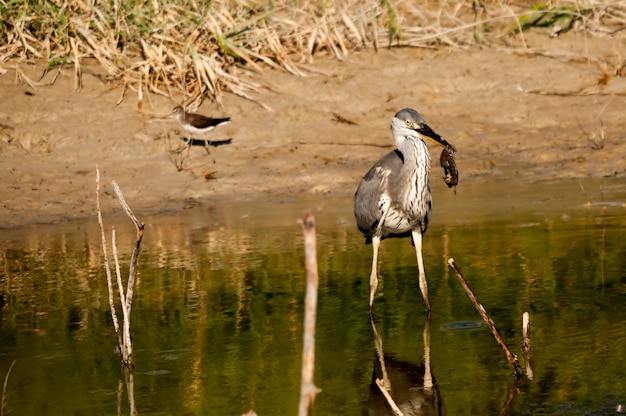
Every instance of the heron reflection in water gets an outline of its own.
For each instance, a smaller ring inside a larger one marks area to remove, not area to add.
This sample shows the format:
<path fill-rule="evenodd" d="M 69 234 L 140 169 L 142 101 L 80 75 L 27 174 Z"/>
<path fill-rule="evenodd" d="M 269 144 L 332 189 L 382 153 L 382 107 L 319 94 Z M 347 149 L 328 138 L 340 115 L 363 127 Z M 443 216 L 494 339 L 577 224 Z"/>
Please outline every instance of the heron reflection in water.
<path fill-rule="evenodd" d="M 390 355 L 384 353 L 382 339 L 377 330 L 373 317 L 370 318 L 376 349 L 376 358 L 373 371 L 368 404 L 368 415 L 373 416 L 399 415 L 398 411 L 405 416 L 443 416 L 447 414 L 441 395 L 431 371 L 430 352 L 430 312 L 426 319 L 423 332 L 424 346 L 424 360 L 421 366 L 399 360 Z M 396 407 L 395 412 L 392 406 Z"/>

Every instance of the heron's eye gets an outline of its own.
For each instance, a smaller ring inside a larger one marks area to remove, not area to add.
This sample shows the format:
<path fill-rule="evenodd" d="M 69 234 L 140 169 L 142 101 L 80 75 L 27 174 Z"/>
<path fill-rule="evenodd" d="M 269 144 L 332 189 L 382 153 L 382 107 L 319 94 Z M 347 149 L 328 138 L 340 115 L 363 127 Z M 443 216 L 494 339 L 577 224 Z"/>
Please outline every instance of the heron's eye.
<path fill-rule="evenodd" d="M 409 126 L 411 125 L 411 122 L 408 118 L 405 122 L 406 125 Z"/>

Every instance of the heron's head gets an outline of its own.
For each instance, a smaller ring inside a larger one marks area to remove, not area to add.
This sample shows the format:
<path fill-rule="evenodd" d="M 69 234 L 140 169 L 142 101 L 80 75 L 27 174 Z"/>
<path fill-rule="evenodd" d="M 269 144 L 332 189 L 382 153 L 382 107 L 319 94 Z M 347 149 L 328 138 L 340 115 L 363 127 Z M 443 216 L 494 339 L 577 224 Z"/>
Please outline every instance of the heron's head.
<path fill-rule="evenodd" d="M 456 150 L 455 147 L 434 131 L 428 126 L 421 115 L 416 111 L 409 108 L 405 108 L 396 113 L 393 119 L 392 118 L 391 129 L 395 140 L 397 141 L 401 138 L 406 137 L 415 137 L 433 142 L 442 146 Z"/>

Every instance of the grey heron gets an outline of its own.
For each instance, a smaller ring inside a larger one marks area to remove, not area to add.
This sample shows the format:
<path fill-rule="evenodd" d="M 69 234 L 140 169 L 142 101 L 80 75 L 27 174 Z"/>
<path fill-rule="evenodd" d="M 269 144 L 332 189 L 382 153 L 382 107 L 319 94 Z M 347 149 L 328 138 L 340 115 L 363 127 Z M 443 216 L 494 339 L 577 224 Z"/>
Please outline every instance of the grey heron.
<path fill-rule="evenodd" d="M 454 152 L 455 148 L 426 124 L 422 116 L 414 109 L 406 108 L 396 113 L 391 122 L 392 135 L 397 148 L 381 158 L 363 177 L 355 193 L 354 212 L 358 228 L 366 238 L 366 244 L 371 242 L 373 249 L 372 268 L 370 278 L 369 310 L 371 314 L 375 292 L 378 284 L 377 271 L 378 250 L 381 240 L 390 237 L 411 237 L 416 251 L 420 287 L 427 309 L 431 310 L 428 295 L 428 291 L 422 255 L 422 238 L 427 229 L 432 209 L 432 198 L 429 180 L 430 156 L 425 140 L 430 140 Z"/>

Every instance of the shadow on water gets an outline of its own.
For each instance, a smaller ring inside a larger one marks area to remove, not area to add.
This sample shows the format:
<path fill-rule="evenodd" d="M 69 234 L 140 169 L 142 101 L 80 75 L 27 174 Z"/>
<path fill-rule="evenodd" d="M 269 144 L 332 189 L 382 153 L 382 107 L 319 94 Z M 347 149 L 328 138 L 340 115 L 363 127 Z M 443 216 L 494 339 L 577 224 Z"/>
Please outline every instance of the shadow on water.
<path fill-rule="evenodd" d="M 314 415 L 368 414 L 372 402 L 372 375 L 380 379 L 382 368 L 373 368 L 382 356 L 394 392 L 409 391 L 397 396 L 398 402 L 423 402 L 423 408 L 442 409 L 453 415 L 492 415 L 573 414 L 610 415 L 626 403 L 626 273 L 626 186 L 619 181 L 542 184 L 524 188 L 510 184 L 465 184 L 454 194 L 434 184 L 435 213 L 423 245 L 433 313 L 430 323 L 430 369 L 433 376 L 432 396 L 420 394 L 426 369 L 424 332 L 426 315 L 418 286 L 414 252 L 408 240 L 386 240 L 380 248 L 380 282 L 374 309 L 377 331 L 385 344 L 384 353 L 377 354 L 374 331 L 367 314 L 368 280 L 372 252 L 354 226 L 351 199 L 197 207 L 178 214 L 141 218 L 146 224 L 132 318 L 135 353 L 134 405 L 138 414 L 194 414 L 239 415 L 253 408 L 260 416 L 295 414 L 299 393 L 305 275 L 302 236 L 295 222 L 305 208 L 313 208 L 317 223 L 320 284 L 318 302 L 315 384 L 323 390 L 315 400 Z M 13 360 L 17 360 L 8 380 L 4 400 L 6 414 L 117 414 L 118 406 L 119 359 L 115 354 L 116 342 L 110 318 L 98 227 L 95 219 L 50 226 L 36 226 L 0 231 L 0 377 L 4 377 Z M 453 256 L 513 351 L 519 354 L 522 312 L 530 311 L 535 379 L 512 391 L 512 370 L 488 330 L 480 325 L 458 329 L 459 323 L 475 322 L 480 319 L 445 262 Z M 123 262 L 128 262 L 135 234 L 132 224 L 122 217 L 109 219 L 106 228 L 115 224 Z"/>

